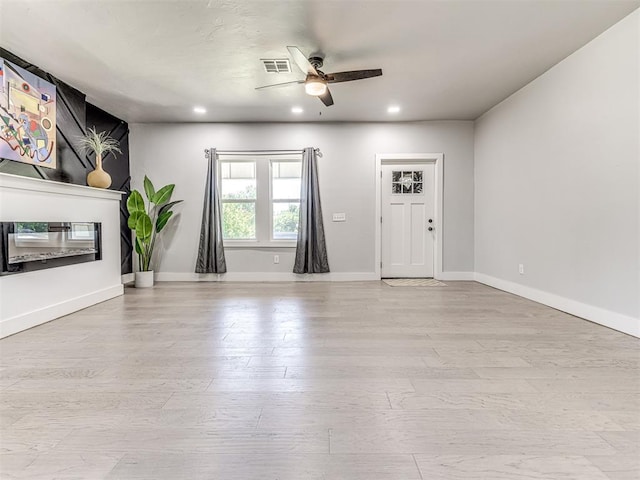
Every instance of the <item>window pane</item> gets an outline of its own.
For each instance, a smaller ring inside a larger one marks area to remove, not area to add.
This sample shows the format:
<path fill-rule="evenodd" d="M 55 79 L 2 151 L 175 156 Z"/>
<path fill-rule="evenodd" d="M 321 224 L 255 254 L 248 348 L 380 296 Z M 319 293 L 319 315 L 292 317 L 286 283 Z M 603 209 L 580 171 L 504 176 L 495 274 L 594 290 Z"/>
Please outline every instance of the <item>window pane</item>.
<path fill-rule="evenodd" d="M 255 203 L 251 202 L 246 203 L 222 202 L 223 234 L 223 239 L 255 239 L 256 235 L 255 208 Z"/>
<path fill-rule="evenodd" d="M 272 194 L 274 200 L 281 199 L 299 199 L 300 196 L 301 182 L 300 178 L 294 178 L 290 179 L 273 179 L 273 189 Z"/>
<path fill-rule="evenodd" d="M 301 162 L 273 162 L 279 164 L 279 175 L 276 175 L 280 178 L 301 178 Z"/>
<path fill-rule="evenodd" d="M 256 196 L 256 183 L 255 179 L 223 179 L 222 182 L 221 194 L 223 199 L 246 199 L 255 200 Z"/>
<path fill-rule="evenodd" d="M 279 199 L 299 199 L 300 195 L 301 173 L 301 162 L 278 162 L 274 161 L 272 164 L 272 198 L 276 200 Z"/>
<path fill-rule="evenodd" d="M 221 161 L 221 171 L 223 179 L 246 179 L 255 178 L 255 162 L 239 162 Z"/>
<path fill-rule="evenodd" d="M 299 202 L 279 202 L 277 203 L 273 203 L 273 239 L 297 239 L 299 212 Z"/>
<path fill-rule="evenodd" d="M 221 195 L 223 199 L 256 199 L 256 187 L 255 162 L 221 162 Z"/>

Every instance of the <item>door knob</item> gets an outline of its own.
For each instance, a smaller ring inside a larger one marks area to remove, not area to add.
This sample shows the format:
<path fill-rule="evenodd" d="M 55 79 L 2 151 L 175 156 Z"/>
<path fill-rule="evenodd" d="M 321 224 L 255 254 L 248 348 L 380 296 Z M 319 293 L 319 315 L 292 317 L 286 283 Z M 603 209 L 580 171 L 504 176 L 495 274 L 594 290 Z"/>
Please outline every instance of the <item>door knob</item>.
<path fill-rule="evenodd" d="M 428 219 L 428 223 L 432 223 L 433 221 L 433 219 Z"/>
<path fill-rule="evenodd" d="M 428 231 L 433 231 L 434 230 L 433 227 L 428 227 Z"/>

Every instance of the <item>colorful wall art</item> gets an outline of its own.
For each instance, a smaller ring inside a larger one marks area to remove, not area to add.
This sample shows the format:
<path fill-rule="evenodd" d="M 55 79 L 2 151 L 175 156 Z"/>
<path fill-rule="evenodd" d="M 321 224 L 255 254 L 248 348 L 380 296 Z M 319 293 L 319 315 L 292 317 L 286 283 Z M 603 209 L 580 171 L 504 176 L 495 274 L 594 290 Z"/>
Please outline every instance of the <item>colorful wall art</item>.
<path fill-rule="evenodd" d="M 13 160 L 49 168 L 56 168 L 56 87 L 43 79 L 7 61 L 0 57 L 0 158 Z"/>

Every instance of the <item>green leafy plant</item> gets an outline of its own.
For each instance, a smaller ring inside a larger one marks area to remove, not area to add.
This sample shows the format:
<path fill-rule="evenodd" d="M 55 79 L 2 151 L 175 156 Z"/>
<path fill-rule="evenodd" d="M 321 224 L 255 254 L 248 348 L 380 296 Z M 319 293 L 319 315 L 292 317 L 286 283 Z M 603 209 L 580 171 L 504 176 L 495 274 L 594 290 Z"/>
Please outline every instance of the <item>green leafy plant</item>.
<path fill-rule="evenodd" d="M 145 175 L 144 182 L 144 189 L 148 202 L 147 204 L 139 190 L 133 190 L 127 201 L 127 208 L 129 212 L 128 226 L 135 232 L 135 248 L 138 258 L 140 271 L 151 271 L 152 258 L 157 236 L 165 227 L 173 214 L 172 207 L 183 200 L 170 201 L 175 185 L 171 184 L 165 186 L 156 191 L 151 181 Z"/>

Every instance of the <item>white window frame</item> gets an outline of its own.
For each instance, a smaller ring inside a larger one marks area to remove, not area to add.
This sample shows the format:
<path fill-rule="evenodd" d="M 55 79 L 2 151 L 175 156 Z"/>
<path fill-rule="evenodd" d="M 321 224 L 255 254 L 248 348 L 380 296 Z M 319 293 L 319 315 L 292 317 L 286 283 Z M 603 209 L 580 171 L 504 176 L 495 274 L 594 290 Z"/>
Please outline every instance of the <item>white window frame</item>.
<path fill-rule="evenodd" d="M 252 246 L 258 243 L 259 234 L 258 227 L 258 206 L 260 195 L 260 188 L 258 180 L 258 163 L 255 158 L 239 157 L 241 158 L 219 158 L 217 167 L 218 173 L 218 186 L 220 194 L 221 210 L 221 215 L 223 211 L 222 205 L 225 203 L 253 203 L 255 206 L 255 217 L 256 219 L 255 232 L 256 239 L 223 239 L 224 245 L 247 246 Z M 251 163 L 255 164 L 256 195 L 255 200 L 243 199 L 232 199 L 226 200 L 222 198 L 222 184 L 223 180 L 222 175 L 222 162 L 247 163 Z"/>
<path fill-rule="evenodd" d="M 221 193 L 222 181 L 222 162 L 255 162 L 256 180 L 256 198 L 255 202 L 256 222 L 256 239 L 223 239 L 224 248 L 295 248 L 297 244 L 297 239 L 273 239 L 273 205 L 272 168 L 273 162 L 302 162 L 302 153 L 293 155 L 289 154 L 285 155 L 226 155 L 222 154 L 218 156 L 218 188 Z"/>
<path fill-rule="evenodd" d="M 278 244 L 286 243 L 296 247 L 297 241 L 297 233 L 296 238 L 290 239 L 276 239 L 273 237 L 274 229 L 274 205 L 277 203 L 293 203 L 298 202 L 300 205 L 300 192 L 297 198 L 288 198 L 286 199 L 282 198 L 275 200 L 273 194 L 273 165 L 275 162 L 282 163 L 299 163 L 301 166 L 301 157 L 297 159 L 293 158 L 280 159 L 272 158 L 269 159 L 269 238 L 271 243 Z"/>

